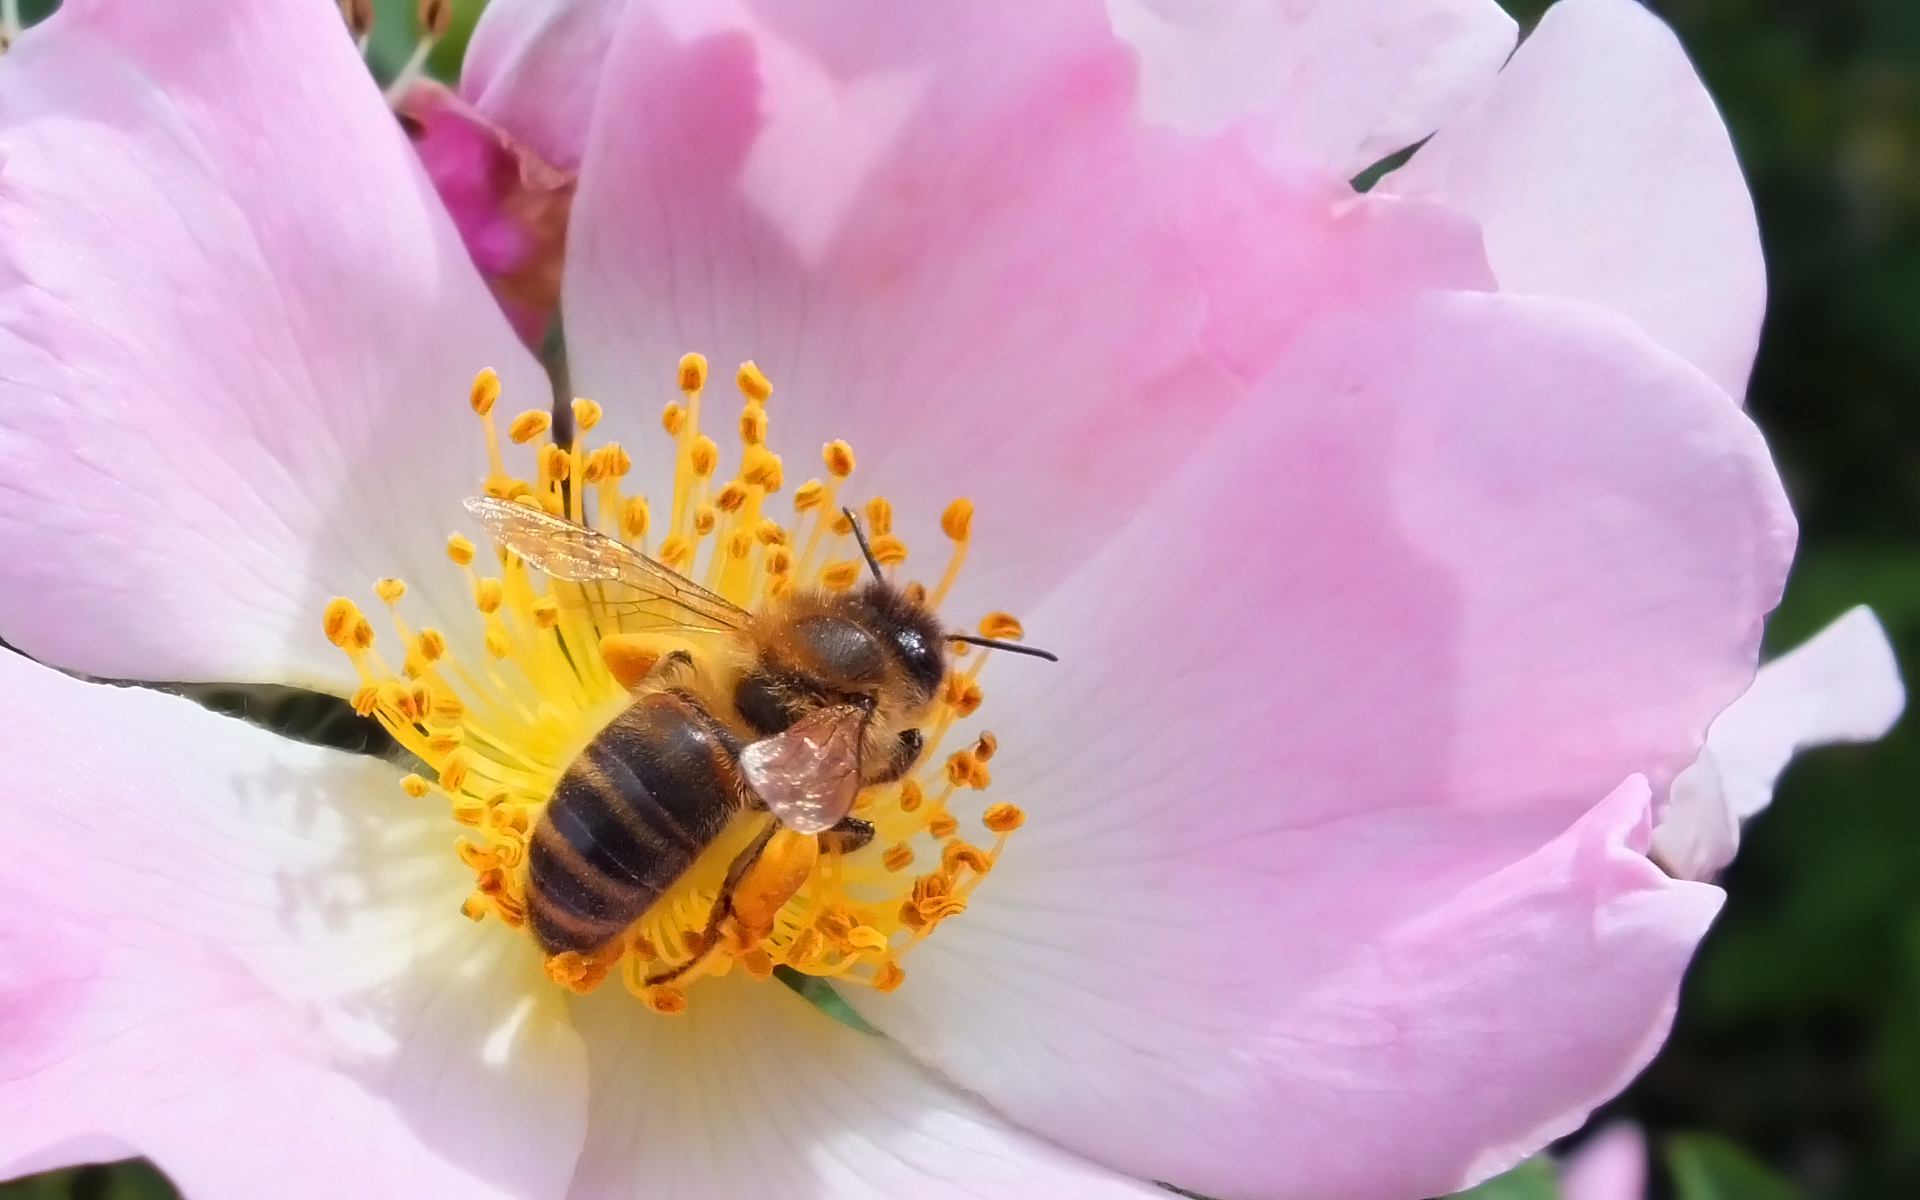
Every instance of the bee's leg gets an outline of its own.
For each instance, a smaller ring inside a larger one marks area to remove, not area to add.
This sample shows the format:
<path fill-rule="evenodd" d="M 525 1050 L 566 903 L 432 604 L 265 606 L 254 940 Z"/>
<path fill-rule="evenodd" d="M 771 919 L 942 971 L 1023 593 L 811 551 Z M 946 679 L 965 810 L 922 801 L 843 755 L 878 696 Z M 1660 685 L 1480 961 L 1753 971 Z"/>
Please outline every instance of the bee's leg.
<path fill-rule="evenodd" d="M 905 776 L 917 762 L 924 748 L 924 736 L 918 728 L 909 728 L 901 733 L 887 757 L 879 762 L 863 763 L 861 782 L 864 787 L 894 782 Z"/>
<path fill-rule="evenodd" d="M 818 835 L 820 847 L 823 852 L 846 854 L 859 850 L 871 843 L 876 835 L 875 827 L 869 821 L 847 815 L 836 824 Z"/>
<path fill-rule="evenodd" d="M 764 828 L 734 859 L 716 896 L 707 924 L 700 937 L 700 949 L 692 959 L 665 972 L 646 977 L 649 985 L 671 982 L 702 962 L 718 943 L 720 927 L 727 917 L 735 888 L 781 826 L 777 820 L 769 820 Z"/>

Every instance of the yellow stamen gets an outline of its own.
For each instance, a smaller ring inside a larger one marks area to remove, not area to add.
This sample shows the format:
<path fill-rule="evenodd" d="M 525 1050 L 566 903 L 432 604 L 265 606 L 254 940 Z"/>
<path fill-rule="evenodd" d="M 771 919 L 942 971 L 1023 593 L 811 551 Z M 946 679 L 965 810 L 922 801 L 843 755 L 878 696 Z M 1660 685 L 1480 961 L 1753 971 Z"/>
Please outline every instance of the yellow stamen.
<path fill-rule="evenodd" d="M 481 636 L 409 626 L 402 613 L 411 593 L 398 578 L 374 583 L 404 650 L 396 670 L 375 651 L 373 627 L 354 601 L 336 597 L 322 612 L 322 632 L 348 655 L 360 677 L 353 708 L 380 721 L 423 766 L 400 782 L 408 799 L 443 796 L 460 835 L 455 851 L 475 876 L 460 912 L 522 929 L 529 923 L 529 846 L 560 777 L 597 732 L 641 691 L 688 687 L 725 720 L 733 719 L 726 689 L 753 652 L 741 637 L 688 629 L 609 584 L 557 582 L 505 552 L 476 567 L 477 546 L 455 533 L 445 549 L 471 588 Z M 587 992 L 616 976 L 654 1012 L 683 1012 L 700 979 L 738 969 L 752 979 L 767 979 L 777 963 L 843 984 L 890 990 L 906 979 L 899 958 L 946 920 L 965 912 L 970 889 L 990 873 L 1005 840 L 1026 818 L 1005 800 L 970 809 L 994 843 L 978 846 L 960 837 L 959 798 L 989 787 L 998 741 L 990 734 L 953 729 L 981 706 L 978 672 L 990 656 L 956 646 L 949 674 L 920 723 L 927 745 L 919 767 L 902 780 L 862 790 L 854 811 L 875 827 L 872 842 L 854 851 L 785 829 L 776 831 L 721 898 L 729 869 L 769 820 L 763 812 L 743 812 L 638 921 L 591 954 L 556 954 L 545 962 L 555 986 Z M 675 474 L 661 514 L 657 560 L 753 611 L 792 591 L 846 591 L 868 580 L 837 497 L 855 469 L 853 448 L 837 440 L 822 448 L 825 475 L 795 489 L 792 521 L 778 520 L 766 499 L 782 485 L 781 459 L 768 442 L 770 382 L 749 362 L 734 377 L 743 398 L 736 465 L 723 471 L 721 447 L 699 427 L 706 360 L 689 354 L 676 373 L 682 399 L 663 408 L 662 426 L 675 441 Z M 572 402 L 576 438 L 567 446 L 553 444 L 548 412 L 529 408 L 507 425 L 522 466 L 510 473 L 492 430 L 501 381 L 487 370 L 475 376 L 468 401 L 488 434 L 488 471 L 475 490 L 565 517 L 643 549 L 654 518 L 646 498 L 620 490 L 633 461 L 617 443 L 587 444 L 604 415 L 590 399 Z M 953 582 L 969 544 L 972 504 L 956 499 L 939 517 L 953 551 L 937 588 L 903 584 L 909 602 L 936 606 Z M 874 558 L 892 568 L 909 557 L 887 498 L 867 495 L 856 502 Z M 995 612 L 978 626 L 988 637 L 1020 637 L 1019 621 Z"/>

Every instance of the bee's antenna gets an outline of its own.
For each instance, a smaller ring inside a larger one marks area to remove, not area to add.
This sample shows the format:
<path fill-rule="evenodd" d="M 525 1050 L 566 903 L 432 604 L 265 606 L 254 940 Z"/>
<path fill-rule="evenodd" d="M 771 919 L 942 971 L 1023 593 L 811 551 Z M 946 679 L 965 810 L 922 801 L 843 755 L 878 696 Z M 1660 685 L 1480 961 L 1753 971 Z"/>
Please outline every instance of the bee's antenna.
<path fill-rule="evenodd" d="M 875 580 L 882 583 L 886 582 L 881 566 L 870 547 L 852 510 L 843 506 L 842 513 L 848 520 L 857 543 L 871 570 Z"/>
<path fill-rule="evenodd" d="M 1048 651 L 1011 642 L 955 633 L 949 633 L 945 635 L 949 640 L 1036 657 L 1052 662 L 1059 662 L 1058 656 Z"/>

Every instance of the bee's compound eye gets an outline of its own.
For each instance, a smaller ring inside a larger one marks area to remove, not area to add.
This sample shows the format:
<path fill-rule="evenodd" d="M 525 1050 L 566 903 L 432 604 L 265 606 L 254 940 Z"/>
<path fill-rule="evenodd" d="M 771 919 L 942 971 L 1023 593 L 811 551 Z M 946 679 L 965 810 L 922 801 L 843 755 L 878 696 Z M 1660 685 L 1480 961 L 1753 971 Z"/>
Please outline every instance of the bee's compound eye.
<path fill-rule="evenodd" d="M 870 633 L 854 622 L 840 617 L 818 616 L 802 620 L 794 626 L 795 637 L 815 660 L 818 668 L 849 682 L 876 682 L 883 674 L 884 662 L 880 645 Z"/>

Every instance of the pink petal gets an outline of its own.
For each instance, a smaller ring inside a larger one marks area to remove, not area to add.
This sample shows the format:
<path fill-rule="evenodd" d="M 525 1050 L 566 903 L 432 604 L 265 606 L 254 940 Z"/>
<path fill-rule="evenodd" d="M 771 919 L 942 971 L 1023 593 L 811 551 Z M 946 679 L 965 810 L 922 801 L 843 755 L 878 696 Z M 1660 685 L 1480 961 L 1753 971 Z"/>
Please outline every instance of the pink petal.
<path fill-rule="evenodd" d="M 548 385 L 502 319 L 330 6 L 255 0 L 68 5 L 9 53 L 0 80 L 0 262 L 0 492 L 1 636 L 43 660 L 96 675 L 166 679 L 295 680 L 342 688 L 353 682 L 344 657 L 321 637 L 318 615 L 327 598 L 412 568 L 423 622 L 470 609 L 463 582 L 436 553 L 486 460 L 466 395 L 475 371 L 491 364 L 505 377 L 507 406 L 548 405 Z"/>
<path fill-rule="evenodd" d="M 1707 879 L 1731 862 L 1738 847 L 1740 823 L 1768 805 L 1778 777 L 1799 750 L 1836 742 L 1870 742 L 1884 735 L 1904 710 L 1905 694 L 1894 652 L 1881 625 L 1869 609 L 1861 605 L 1849 611 L 1803 645 L 1761 668 L 1752 686 L 1714 721 L 1699 759 L 1673 781 L 1667 812 L 1656 827 L 1653 844 L 1658 859 L 1683 878 Z"/>
<path fill-rule="evenodd" d="M 1317 0 L 1282 4 L 1268 0 L 1107 0 L 1116 32 L 1140 54 L 1143 110 L 1149 118 L 1184 130 L 1210 133 L 1240 122 L 1253 127 L 1264 150 L 1275 160 L 1311 160 L 1348 178 L 1385 156 L 1415 144 L 1490 85 L 1515 43 L 1516 25 L 1493 0 Z"/>
<path fill-rule="evenodd" d="M 1610 1126 L 1584 1143 L 1563 1165 L 1560 1178 L 1561 1200 L 1645 1200 L 1647 1177 L 1647 1148 L 1645 1138 L 1637 1126 L 1624 1122 Z"/>
<path fill-rule="evenodd" d="M 578 169 L 606 53 L 625 6 L 625 0 L 489 0 L 470 38 L 462 68 L 460 92 L 479 111 L 514 134 L 547 161 L 565 170 Z"/>
<path fill-rule="evenodd" d="M 1308 314 L 1428 286 L 1490 284 L 1472 228 L 1422 205 L 1340 206 L 1325 176 L 1267 177 L 1233 138 L 1202 145 L 1138 124 L 1131 66 L 1097 7 L 963 4 L 895 7 L 858 24 L 742 6 L 633 3 L 611 54 L 576 205 L 564 304 L 577 386 L 607 406 L 609 429 L 629 443 L 642 472 L 665 475 L 656 421 L 681 353 L 699 349 L 723 372 L 752 357 L 774 382 L 773 433 L 793 483 L 820 471 L 812 449 L 837 436 L 850 440 L 862 464 L 855 486 L 891 495 L 907 545 L 941 553 L 935 517 L 955 494 L 976 500 L 975 553 L 956 595 L 955 612 L 1022 605 L 1093 550 L 1220 418 Z M 716 388 L 719 427 L 730 423 L 732 400 Z"/>
<path fill-rule="evenodd" d="M 1501 290 L 1568 296 L 1604 304 L 1634 319 L 1657 340 L 1693 362 L 1736 398 L 1744 396 L 1765 307 L 1766 281 L 1754 209 L 1724 123 L 1677 39 L 1661 21 L 1635 0 L 1566 0 L 1551 7 L 1485 98 L 1445 127 L 1383 186 L 1402 194 L 1440 200 L 1480 219 Z"/>
<path fill-rule="evenodd" d="M 729 979 L 701 983 L 685 1014 L 670 1021 L 650 1017 L 626 994 L 594 994 L 575 1006 L 595 1072 L 590 1132 L 569 1200 L 710 1200 L 717 1197 L 790 1200 L 953 1200 L 960 1197 L 1107 1200 L 1164 1198 L 1158 1188 L 1112 1174 L 1025 1133 L 906 1058 L 886 1041 L 844 1026 L 778 985 L 758 985 Z"/>
<path fill-rule="evenodd" d="M 1298 345 L 1261 391 L 1126 531 L 1033 613 L 1026 629 L 1063 664 L 994 663 L 983 714 L 999 735 L 994 792 L 1032 813 L 966 911 L 910 957 L 901 990 L 860 1002 L 877 1025 L 1014 1119 L 1098 1162 L 1214 1195 L 1434 1195 L 1539 1148 L 1622 1082 L 1659 1041 L 1682 966 L 1719 893 L 1670 883 L 1640 856 L 1645 788 L 1627 788 L 1545 851 L 1539 848 L 1633 772 L 1666 780 L 1694 756 L 1705 724 L 1744 685 L 1791 550 L 1791 518 L 1758 433 L 1710 382 L 1611 313 L 1565 302 L 1438 294 L 1393 311 L 1334 319 Z"/>
<path fill-rule="evenodd" d="M 0 879 L 0 1025 L 0 1174 L 108 1155 L 148 1154 L 193 1197 L 450 1195 L 530 1198 L 562 1195 L 585 1129 L 585 1060 L 559 1001 L 518 934 L 470 925 L 457 911 L 472 878 L 451 852 L 453 823 L 401 795 L 392 765 L 295 744 L 168 695 L 78 682 L 10 654 L 0 654 L 0 690 L 11 706 L 0 732 L 0 794 L 8 869 Z"/>

